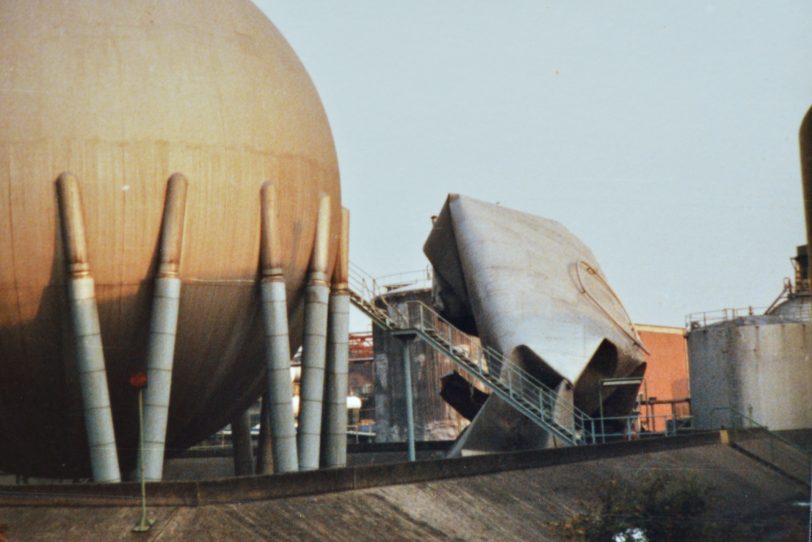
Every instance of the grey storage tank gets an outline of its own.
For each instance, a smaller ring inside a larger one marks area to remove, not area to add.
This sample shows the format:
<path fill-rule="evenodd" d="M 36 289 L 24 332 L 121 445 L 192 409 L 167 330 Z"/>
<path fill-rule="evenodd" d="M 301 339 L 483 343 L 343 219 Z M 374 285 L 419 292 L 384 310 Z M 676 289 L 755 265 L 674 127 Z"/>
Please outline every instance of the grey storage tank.
<path fill-rule="evenodd" d="M 690 330 L 688 336 L 692 412 L 695 426 L 700 429 L 712 429 L 729 424 L 729 413 L 720 409 L 728 407 L 774 430 L 795 430 L 812 428 L 812 364 L 809 356 L 812 334 L 809 320 L 794 320 L 774 313 L 764 315 L 739 317 Z M 790 298 L 785 305 L 808 304 L 808 299 Z"/>

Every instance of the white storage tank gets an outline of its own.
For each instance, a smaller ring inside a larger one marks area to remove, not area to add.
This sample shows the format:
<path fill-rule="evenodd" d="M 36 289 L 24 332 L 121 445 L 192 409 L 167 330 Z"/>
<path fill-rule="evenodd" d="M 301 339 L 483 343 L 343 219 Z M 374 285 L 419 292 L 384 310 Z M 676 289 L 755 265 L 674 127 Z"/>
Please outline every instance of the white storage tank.
<path fill-rule="evenodd" d="M 812 343 L 812 327 L 809 320 L 795 320 L 774 313 L 769 315 L 741 317 L 690 330 L 687 337 L 689 357 L 692 411 L 695 426 L 699 429 L 715 429 L 729 424 L 729 413 L 721 409 L 728 407 L 774 430 L 795 430 L 812 428 L 812 365 L 809 347 Z M 797 310 L 799 304 L 809 302 L 809 297 L 805 296 L 788 300 L 782 312 Z"/>

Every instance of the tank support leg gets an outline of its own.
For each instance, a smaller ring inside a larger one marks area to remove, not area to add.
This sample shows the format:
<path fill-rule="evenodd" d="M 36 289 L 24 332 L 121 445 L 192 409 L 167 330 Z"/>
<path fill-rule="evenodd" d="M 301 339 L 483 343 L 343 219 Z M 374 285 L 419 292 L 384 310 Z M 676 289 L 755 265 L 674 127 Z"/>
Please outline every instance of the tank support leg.
<path fill-rule="evenodd" d="M 235 476 L 241 476 L 252 475 L 254 472 L 250 419 L 250 415 L 248 409 L 241 414 L 234 418 L 231 423 L 232 435 L 232 444 Z"/>
<path fill-rule="evenodd" d="M 88 442 L 92 475 L 96 482 L 119 482 L 121 478 L 119 466 L 98 313 L 95 297 L 94 281 L 90 274 L 79 189 L 76 179 L 68 173 L 62 173 L 57 182 L 64 249 L 69 271 L 68 292 L 72 324 L 75 340 L 75 350 L 83 403 L 84 419 Z"/>
<path fill-rule="evenodd" d="M 255 474 L 269 474 L 273 472 L 272 442 L 272 437 L 270 423 L 270 416 L 269 397 L 267 392 L 262 393 L 260 419 L 260 427 L 257 448 Z"/>
<path fill-rule="evenodd" d="M 349 340 L 349 308 L 350 302 L 348 286 L 348 250 L 349 214 L 346 209 L 342 209 L 341 224 L 341 236 L 333 279 L 332 291 L 329 301 L 328 333 L 326 371 L 326 396 L 324 416 L 321 462 L 322 467 L 346 467 L 347 447 L 347 407 Z"/>
<path fill-rule="evenodd" d="M 319 206 L 316 237 L 311 258 L 308 282 L 305 293 L 304 331 L 298 438 L 299 470 L 314 470 L 319 468 L 321 430 L 324 386 L 328 308 L 330 288 L 326 281 L 329 238 L 330 214 L 330 196 L 323 193 Z"/>
<path fill-rule="evenodd" d="M 262 225 L 261 242 L 262 273 L 261 290 L 267 376 L 266 396 L 268 400 L 271 446 L 274 470 L 278 473 L 295 471 L 299 470 L 294 412 L 293 413 L 289 333 L 287 315 L 286 288 L 282 271 L 282 262 L 278 240 L 278 229 L 276 219 L 276 194 L 273 184 L 265 183 L 262 189 L 261 198 Z"/>
<path fill-rule="evenodd" d="M 155 282 L 147 354 L 147 385 L 144 396 L 144 407 L 145 429 L 143 455 L 144 479 L 151 481 L 160 481 L 162 477 L 175 346 L 181 287 L 179 268 L 184 226 L 186 196 L 188 183 L 183 174 L 175 173 L 168 179 L 161 232 L 158 274 Z"/>

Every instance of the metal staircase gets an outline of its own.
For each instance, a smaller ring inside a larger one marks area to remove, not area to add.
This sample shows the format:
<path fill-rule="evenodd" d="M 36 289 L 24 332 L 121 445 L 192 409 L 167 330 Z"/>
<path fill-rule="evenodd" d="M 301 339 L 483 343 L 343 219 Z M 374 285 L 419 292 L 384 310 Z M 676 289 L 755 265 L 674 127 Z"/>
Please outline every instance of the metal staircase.
<path fill-rule="evenodd" d="M 413 333 L 439 353 L 449 358 L 463 371 L 487 387 L 497 396 L 540 427 L 568 445 L 593 444 L 596 438 L 596 422 L 573 404 L 492 348 L 483 348 L 477 340 L 459 330 L 430 307 L 418 301 L 410 301 L 395 307 L 386 303 L 385 291 L 376 280 L 351 263 L 350 268 L 350 297 L 353 304 L 371 318 L 373 322 L 385 331 Z M 375 299 L 381 304 L 376 306 Z"/>

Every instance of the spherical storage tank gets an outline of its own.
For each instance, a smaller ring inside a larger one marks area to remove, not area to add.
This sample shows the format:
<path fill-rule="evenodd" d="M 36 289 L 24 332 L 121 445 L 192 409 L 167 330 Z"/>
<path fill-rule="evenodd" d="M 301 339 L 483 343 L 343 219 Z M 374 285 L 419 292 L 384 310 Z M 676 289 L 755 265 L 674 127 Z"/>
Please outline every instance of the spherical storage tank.
<path fill-rule="evenodd" d="M 137 439 L 136 395 L 126 383 L 130 374 L 143 367 L 158 246 L 167 179 L 176 171 L 189 179 L 180 273 L 183 282 L 176 342 L 167 449 L 188 447 L 220 428 L 258 396 L 263 380 L 257 280 L 260 240 L 260 186 L 272 179 L 279 199 L 278 220 L 293 350 L 299 346 L 305 274 L 314 240 L 320 194 L 331 195 L 330 262 L 334 262 L 340 218 L 339 177 L 332 135 L 316 90 L 293 51 L 272 24 L 247 0 L 170 0 L 160 2 L 127 0 L 87 0 L 64 2 L 0 2 L 0 304 L 0 470 L 46 476 L 82 475 L 88 473 L 88 455 L 66 292 L 67 277 L 55 181 L 65 170 L 73 173 L 80 187 L 89 262 L 95 286 L 116 436 L 123 467 L 131 466 Z"/>

